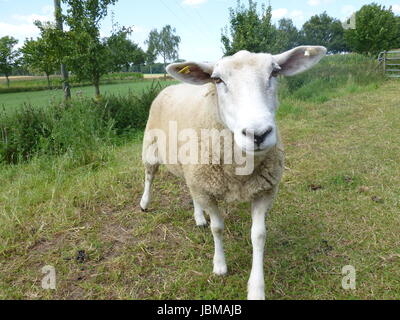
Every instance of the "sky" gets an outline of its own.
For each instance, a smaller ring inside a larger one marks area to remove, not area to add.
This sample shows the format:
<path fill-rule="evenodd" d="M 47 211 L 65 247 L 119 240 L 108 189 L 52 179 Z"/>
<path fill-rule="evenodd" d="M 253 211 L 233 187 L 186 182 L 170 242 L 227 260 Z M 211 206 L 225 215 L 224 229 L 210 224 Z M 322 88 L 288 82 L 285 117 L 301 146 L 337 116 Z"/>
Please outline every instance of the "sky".
<path fill-rule="evenodd" d="M 229 8 L 236 7 L 236 0 L 119 0 L 115 6 L 111 6 L 109 11 L 114 13 L 115 20 L 119 25 L 133 27 L 131 39 L 146 49 L 145 42 L 150 31 L 155 28 L 159 30 L 164 26 L 168 24 L 175 28 L 177 33 L 181 38 L 179 57 L 186 60 L 199 61 L 214 61 L 219 59 L 223 54 L 221 42 L 221 30 L 229 23 Z M 388 7 L 392 6 L 395 13 L 400 16 L 400 0 L 274 0 L 270 0 L 273 11 L 273 21 L 277 22 L 280 18 L 290 17 L 299 28 L 313 15 L 326 11 L 331 16 L 344 20 L 364 5 L 374 2 Z M 33 24 L 34 20 L 53 21 L 53 0 L 0 0 L 0 37 L 8 35 L 18 38 L 20 47 L 26 38 L 38 37 L 38 30 Z M 101 35 L 106 37 L 110 34 L 112 22 L 111 14 L 102 22 Z M 269 2 L 265 0 L 256 0 L 260 4 Z M 247 0 L 241 1 L 247 3 Z"/>

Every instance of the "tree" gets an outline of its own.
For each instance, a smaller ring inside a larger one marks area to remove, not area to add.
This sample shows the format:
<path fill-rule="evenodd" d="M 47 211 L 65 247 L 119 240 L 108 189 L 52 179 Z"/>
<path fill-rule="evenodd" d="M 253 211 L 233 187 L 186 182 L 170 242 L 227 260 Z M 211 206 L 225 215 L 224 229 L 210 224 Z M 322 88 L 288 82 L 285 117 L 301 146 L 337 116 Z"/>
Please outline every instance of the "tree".
<path fill-rule="evenodd" d="M 278 22 L 278 26 L 276 36 L 276 48 L 278 52 L 283 52 L 292 49 L 300 44 L 299 34 L 300 35 L 298 30 L 291 19 L 283 18 Z"/>
<path fill-rule="evenodd" d="M 325 11 L 323 14 L 317 15 L 312 16 L 303 26 L 301 33 L 301 43 L 308 45 L 321 45 L 326 47 L 330 53 L 336 53 L 343 52 L 348 50 L 344 36 L 344 29 L 340 20 L 334 18 L 329 16 Z"/>
<path fill-rule="evenodd" d="M 31 40 L 26 40 L 24 45 L 21 51 L 23 54 L 23 63 L 30 69 L 37 72 L 44 72 L 47 78 L 48 86 L 50 89 L 50 75 L 54 73 L 57 68 L 58 63 L 53 51 L 49 44 L 46 40 L 42 38 L 38 38 L 37 40 L 29 39 Z"/>
<path fill-rule="evenodd" d="M 397 45 L 394 47 L 399 48 L 400 48 L 400 16 L 396 16 L 397 26 L 398 33 L 397 40 L 398 38 Z"/>
<path fill-rule="evenodd" d="M 250 0 L 248 2 L 248 7 L 242 4 L 240 0 L 238 0 L 236 9 L 230 8 L 230 15 L 229 32 L 227 26 L 221 35 L 221 39 L 225 56 L 226 55 L 232 55 L 241 50 L 247 50 L 253 52 L 268 52 L 275 53 L 278 51 L 276 45 L 276 27 L 271 23 L 272 15 L 272 7 L 263 5 L 260 13 L 258 13 L 257 6 L 258 8 L 257 2 Z"/>
<path fill-rule="evenodd" d="M 150 32 L 149 37 L 146 43 L 148 45 L 147 58 L 147 62 L 153 62 L 157 56 L 161 56 L 165 69 L 168 62 L 178 59 L 179 46 L 181 39 L 176 33 L 176 29 L 171 27 L 170 25 L 166 25 L 159 33 L 156 28 Z M 166 75 L 165 70 L 164 73 Z"/>
<path fill-rule="evenodd" d="M 397 48 L 400 44 L 400 29 L 398 19 L 392 11 L 391 7 L 387 9 L 383 6 L 374 3 L 372 4 L 363 6 L 356 14 L 356 29 L 347 30 L 345 33 L 346 40 L 353 51 L 363 54 L 376 56 L 382 51 Z"/>
<path fill-rule="evenodd" d="M 100 78 L 109 71 L 110 65 L 110 52 L 106 40 L 100 38 L 100 22 L 108 14 L 108 6 L 115 4 L 117 0 L 88 0 L 84 1 L 78 0 L 62 0 L 67 6 L 67 13 L 63 17 L 70 29 L 68 33 L 70 48 L 69 54 L 66 58 L 67 63 L 78 79 L 82 80 L 86 79 L 91 81 L 95 88 L 96 97 L 100 97 Z"/>
<path fill-rule="evenodd" d="M 111 67 L 111 71 L 120 71 L 124 69 L 128 72 L 131 65 L 140 65 L 145 63 L 146 57 L 145 52 L 135 43 L 128 39 L 128 35 L 131 33 L 131 29 L 122 28 L 122 29 L 113 33 L 107 40 L 107 44 L 109 48 L 111 56 L 110 55 Z"/>
<path fill-rule="evenodd" d="M 7 36 L 0 38 L 0 73 L 3 73 L 5 75 L 8 87 L 10 86 L 10 82 L 9 78 L 15 65 L 17 64 L 19 55 L 19 51 L 13 48 L 19 41 L 12 37 Z"/>
<path fill-rule="evenodd" d="M 71 94 L 69 82 L 69 74 L 66 66 L 63 61 L 64 52 L 62 52 L 58 51 L 59 62 L 61 71 L 61 74 L 63 79 L 63 83 L 64 99 L 67 100 L 71 98 Z M 57 32 L 53 34 L 61 36 L 61 40 L 62 44 L 64 44 L 64 41 L 65 35 L 63 31 L 63 20 L 61 4 L 61 0 L 54 0 L 55 16 L 56 24 L 56 28 Z M 51 39 L 47 39 L 49 43 Z M 54 52 L 57 53 L 56 49 Z M 60 46 L 61 48 L 64 46 Z"/>

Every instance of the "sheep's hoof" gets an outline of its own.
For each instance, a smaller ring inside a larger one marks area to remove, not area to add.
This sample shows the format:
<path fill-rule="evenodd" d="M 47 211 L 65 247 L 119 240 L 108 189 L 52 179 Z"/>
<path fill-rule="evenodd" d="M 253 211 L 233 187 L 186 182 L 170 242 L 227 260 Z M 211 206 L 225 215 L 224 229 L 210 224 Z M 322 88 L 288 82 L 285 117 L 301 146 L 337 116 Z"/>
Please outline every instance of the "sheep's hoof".
<path fill-rule="evenodd" d="M 225 265 L 214 265 L 214 268 L 213 273 L 218 276 L 223 276 L 227 275 L 227 266 Z"/>
<path fill-rule="evenodd" d="M 147 213 L 148 211 L 148 209 L 145 209 L 140 206 L 141 211 Z"/>
<path fill-rule="evenodd" d="M 255 301 L 264 301 L 265 299 L 265 293 L 263 292 L 252 292 L 254 293 L 249 293 L 248 296 L 248 300 Z"/>

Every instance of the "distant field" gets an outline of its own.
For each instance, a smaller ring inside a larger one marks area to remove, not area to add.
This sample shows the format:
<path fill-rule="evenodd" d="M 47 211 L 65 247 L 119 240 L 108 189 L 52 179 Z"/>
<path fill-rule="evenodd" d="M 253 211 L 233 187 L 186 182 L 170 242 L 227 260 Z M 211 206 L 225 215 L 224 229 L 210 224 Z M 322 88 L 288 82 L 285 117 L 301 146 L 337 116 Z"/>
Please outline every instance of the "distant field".
<path fill-rule="evenodd" d="M 15 81 L 16 80 L 29 80 L 36 79 L 34 80 L 40 79 L 44 80 L 47 78 L 44 76 L 11 76 L 10 79 Z M 152 78 L 156 78 L 164 76 L 163 74 L 144 74 L 144 77 L 152 79 Z M 6 78 L 1 76 L 0 77 L 0 82 L 5 81 L 6 81 Z"/>
<path fill-rule="evenodd" d="M 27 82 L 31 82 L 34 84 L 39 81 L 46 85 L 48 79 L 44 76 L 11 76 L 9 78 L 11 85 L 17 83 L 18 85 L 22 82 L 26 84 Z M 147 79 L 156 79 L 163 78 L 165 74 L 144 74 L 144 78 Z M 5 77 L 1 76 L 0 77 L 0 87 L 5 87 L 7 83 Z M 53 81 L 57 81 L 61 78 L 58 76 L 52 76 L 49 78 Z"/>
<path fill-rule="evenodd" d="M 8 111 L 11 111 L 27 103 L 37 107 L 45 107 L 50 103 L 56 101 L 61 101 L 62 97 L 62 90 L 56 89 L 52 90 L 30 92 L 12 93 L 0 94 L 0 107 Z M 152 81 L 141 81 L 139 82 L 131 82 L 115 84 L 102 85 L 101 90 L 102 94 L 125 94 L 131 91 L 140 91 L 152 85 Z M 90 97 L 94 96 L 94 89 L 91 85 L 86 87 L 74 88 L 72 90 L 72 96 L 75 98 L 82 95 Z M 161 80 L 160 84 L 173 83 L 172 81 L 165 81 Z"/>
<path fill-rule="evenodd" d="M 32 80 L 45 80 L 45 77 L 43 76 L 13 76 L 9 77 L 10 81 L 15 81 Z M 1 77 L 0 75 L 0 84 L 6 83 L 6 77 Z"/>

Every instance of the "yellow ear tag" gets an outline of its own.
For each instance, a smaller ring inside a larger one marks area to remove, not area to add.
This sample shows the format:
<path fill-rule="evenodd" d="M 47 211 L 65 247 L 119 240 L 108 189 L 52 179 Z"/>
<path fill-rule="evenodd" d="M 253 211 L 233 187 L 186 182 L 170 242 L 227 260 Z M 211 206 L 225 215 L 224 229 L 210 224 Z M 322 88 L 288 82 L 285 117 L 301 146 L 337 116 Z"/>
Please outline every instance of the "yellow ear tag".
<path fill-rule="evenodd" d="M 314 56 L 318 54 L 318 50 L 314 48 L 308 48 L 305 52 L 305 56 L 308 57 Z"/>
<path fill-rule="evenodd" d="M 189 66 L 187 66 L 185 67 L 178 72 L 178 73 L 183 74 L 189 74 L 191 71 Z"/>

